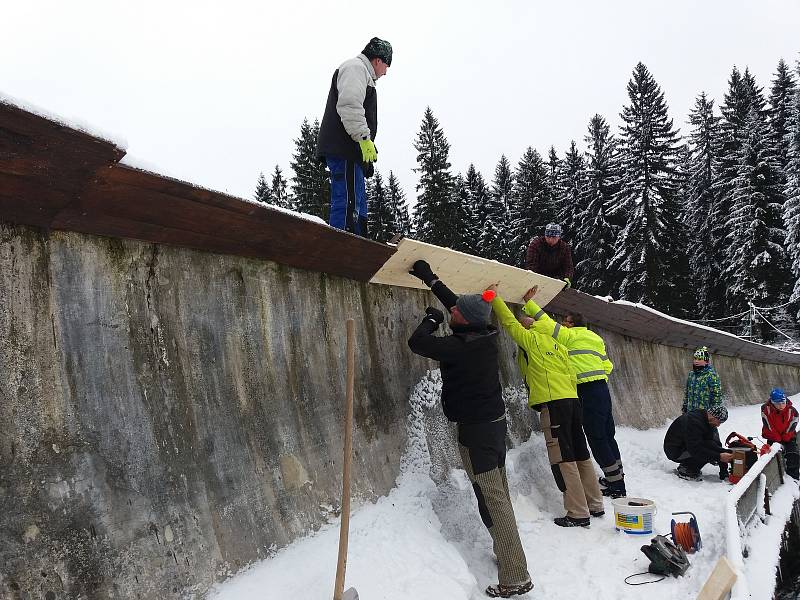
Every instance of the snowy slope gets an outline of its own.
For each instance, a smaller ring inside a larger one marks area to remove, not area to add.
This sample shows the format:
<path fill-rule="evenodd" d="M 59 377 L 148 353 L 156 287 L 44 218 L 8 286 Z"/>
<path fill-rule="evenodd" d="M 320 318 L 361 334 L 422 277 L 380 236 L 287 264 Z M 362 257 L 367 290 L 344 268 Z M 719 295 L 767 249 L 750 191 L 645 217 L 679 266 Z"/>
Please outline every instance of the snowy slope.
<path fill-rule="evenodd" d="M 731 485 L 719 481 L 716 467 L 706 466 L 703 482 L 684 482 L 673 475 L 674 464 L 664 457 L 661 448 L 666 427 L 645 431 L 620 428 L 617 436 L 624 462 L 629 495 L 653 499 L 657 504 L 656 533 L 668 533 L 672 511 L 692 511 L 697 515 L 704 548 L 690 558 L 692 565 L 684 577 L 638 587 L 624 584 L 625 576 L 646 570 L 649 562 L 639 549 L 652 536 L 634 536 L 615 531 L 612 504 L 606 500 L 607 516 L 593 520 L 590 529 L 561 529 L 552 524 L 552 518 L 563 514 L 560 498 L 547 463 L 543 437 L 540 433 L 509 453 L 507 465 L 514 506 L 535 587 L 525 598 L 612 600 L 648 596 L 648 600 L 695 597 L 724 549 L 724 498 Z M 412 393 L 408 448 L 397 485 L 388 496 L 355 510 L 351 522 L 346 587 L 355 587 L 363 600 L 454 600 L 486 598 L 482 590 L 497 579 L 490 537 L 480 522 L 471 488 L 463 470 L 451 469 L 437 485 L 433 480 L 425 426 L 432 412 L 441 410 L 435 403 L 437 373 Z M 338 542 L 338 523 L 332 523 L 313 535 L 299 541 L 215 588 L 209 596 L 217 600 L 324 599 L 332 597 Z M 758 405 L 732 409 L 730 418 L 721 428 L 722 439 L 732 430 L 751 435 L 761 432 Z M 754 548 L 774 548 L 783 523 L 778 517 L 756 531 L 750 543 Z M 776 552 L 765 552 L 747 573 L 769 583 L 778 558 Z M 780 506 L 791 506 L 797 487 L 784 491 Z"/>

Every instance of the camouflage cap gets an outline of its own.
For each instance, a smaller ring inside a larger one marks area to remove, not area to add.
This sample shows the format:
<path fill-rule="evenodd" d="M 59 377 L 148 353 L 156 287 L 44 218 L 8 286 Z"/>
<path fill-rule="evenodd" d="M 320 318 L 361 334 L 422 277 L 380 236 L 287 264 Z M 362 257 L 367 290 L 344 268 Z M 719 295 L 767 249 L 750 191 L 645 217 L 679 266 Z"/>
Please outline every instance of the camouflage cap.
<path fill-rule="evenodd" d="M 373 37 L 365 47 L 362 53 L 369 59 L 378 58 L 382 60 L 387 66 L 391 66 L 392 56 L 392 47 L 390 43 L 377 37 Z"/>

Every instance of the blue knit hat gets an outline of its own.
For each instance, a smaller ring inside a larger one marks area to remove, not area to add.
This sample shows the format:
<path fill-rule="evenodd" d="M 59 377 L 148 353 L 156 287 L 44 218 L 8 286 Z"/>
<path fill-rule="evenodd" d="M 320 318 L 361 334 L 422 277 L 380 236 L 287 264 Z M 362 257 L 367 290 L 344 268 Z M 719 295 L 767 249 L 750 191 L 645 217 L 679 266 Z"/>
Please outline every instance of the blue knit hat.
<path fill-rule="evenodd" d="M 784 390 L 781 388 L 773 388 L 770 394 L 770 400 L 777 403 L 786 402 L 786 396 Z"/>

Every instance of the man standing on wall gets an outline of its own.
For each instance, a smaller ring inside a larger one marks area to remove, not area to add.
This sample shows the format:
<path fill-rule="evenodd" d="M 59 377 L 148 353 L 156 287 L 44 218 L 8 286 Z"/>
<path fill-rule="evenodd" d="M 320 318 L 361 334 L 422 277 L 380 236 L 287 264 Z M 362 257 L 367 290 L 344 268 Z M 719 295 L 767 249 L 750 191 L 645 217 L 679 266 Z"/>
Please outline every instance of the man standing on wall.
<path fill-rule="evenodd" d="M 614 367 L 607 355 L 603 339 L 597 334 L 587 328 L 585 319 L 581 313 L 569 313 L 563 319 L 560 339 L 565 343 L 572 365 L 576 372 L 578 396 L 582 404 L 583 426 L 594 458 L 605 474 L 600 480 L 603 495 L 618 498 L 626 496 L 626 490 L 619 448 L 615 439 L 615 429 L 610 392 L 608 386 L 608 376 Z"/>
<path fill-rule="evenodd" d="M 561 327 L 532 301 L 537 289 L 533 287 L 522 297 L 525 304 L 523 310 L 530 318 L 523 323 L 518 321 L 500 296 L 494 298 L 492 306 L 500 324 L 511 336 L 518 346 L 517 361 L 529 392 L 529 406 L 540 412 L 540 422 L 547 446 L 548 456 L 555 481 L 562 494 L 566 515 L 554 519 L 555 524 L 562 527 L 589 527 L 590 516 L 599 517 L 604 515 L 603 499 L 591 460 L 582 424 L 582 414 L 576 386 L 576 377 L 565 348 L 558 340 Z"/>
<path fill-rule="evenodd" d="M 723 398 L 720 378 L 715 369 L 710 363 L 710 354 L 707 347 L 703 346 L 696 349 L 693 355 L 693 367 L 687 378 L 682 409 L 682 414 L 699 409 L 709 409 L 715 406 L 723 406 Z M 719 475 L 721 480 L 728 477 L 728 465 L 724 462 L 719 463 L 720 470 Z M 717 444 L 721 446 L 718 431 L 714 428 Z"/>
<path fill-rule="evenodd" d="M 571 286 L 574 275 L 574 270 L 571 249 L 568 243 L 561 239 L 562 229 L 560 225 L 555 223 L 551 223 L 546 226 L 544 236 L 534 238 L 529 245 L 526 257 L 526 269 L 550 277 L 566 281 L 567 287 Z"/>
<path fill-rule="evenodd" d="M 377 151 L 374 142 L 377 130 L 377 108 L 376 81 L 386 73 L 392 62 L 392 48 L 388 41 L 373 37 L 359 55 L 342 63 L 333 75 L 325 110 L 319 133 L 317 155 L 327 163 L 331 180 L 331 201 L 329 222 L 332 226 L 366 237 L 368 210 L 364 178 L 371 176 L 374 169 L 373 163 L 377 160 Z"/>
<path fill-rule="evenodd" d="M 442 380 L 441 400 L 443 411 L 448 420 L 457 424 L 459 449 L 463 464 L 477 499 L 479 513 L 493 540 L 493 547 L 498 563 L 498 584 L 488 586 L 485 593 L 492 597 L 508 597 L 525 594 L 533 588 L 511 503 L 505 469 L 506 446 L 505 441 L 507 426 L 499 376 L 497 329 L 489 324 L 493 292 L 456 296 L 432 271 L 428 262 L 417 260 L 410 273 L 420 279 L 429 287 L 450 313 L 451 336 L 439 337 L 432 335 L 444 321 L 444 314 L 436 308 L 428 307 L 424 318 L 407 343 L 415 354 L 439 361 Z"/>

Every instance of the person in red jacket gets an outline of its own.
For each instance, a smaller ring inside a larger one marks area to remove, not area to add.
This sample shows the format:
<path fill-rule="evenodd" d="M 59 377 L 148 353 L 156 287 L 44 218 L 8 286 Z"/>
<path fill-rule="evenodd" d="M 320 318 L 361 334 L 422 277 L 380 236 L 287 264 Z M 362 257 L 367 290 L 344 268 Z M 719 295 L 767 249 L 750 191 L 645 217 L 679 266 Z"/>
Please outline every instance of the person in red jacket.
<path fill-rule="evenodd" d="M 526 269 L 550 277 L 566 281 L 567 287 L 571 287 L 574 274 L 574 269 L 570 245 L 561 238 L 562 232 L 561 226 L 555 223 L 551 223 L 546 226 L 544 236 L 535 238 L 530 242 L 526 256 Z"/>
<path fill-rule="evenodd" d="M 783 450 L 786 466 L 786 473 L 796 480 L 800 479 L 800 455 L 798 451 L 797 435 L 798 411 L 787 397 L 782 388 L 774 388 L 771 392 L 769 401 L 763 404 L 761 408 L 762 424 L 762 435 L 770 446 L 773 443 L 779 443 L 783 446 Z"/>

